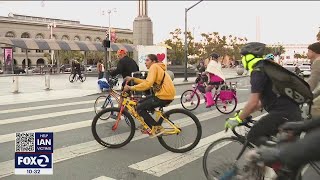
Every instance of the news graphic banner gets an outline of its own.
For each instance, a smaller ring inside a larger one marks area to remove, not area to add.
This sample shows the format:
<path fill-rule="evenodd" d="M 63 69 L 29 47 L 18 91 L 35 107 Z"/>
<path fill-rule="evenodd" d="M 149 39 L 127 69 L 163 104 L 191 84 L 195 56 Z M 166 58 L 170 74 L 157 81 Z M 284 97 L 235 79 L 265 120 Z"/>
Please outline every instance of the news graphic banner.
<path fill-rule="evenodd" d="M 20 133 L 16 133 L 15 146 L 15 175 L 48 175 L 53 174 L 53 156 L 52 158 L 53 150 L 53 132 L 36 132 L 34 133 L 30 132 L 24 132 Z"/>

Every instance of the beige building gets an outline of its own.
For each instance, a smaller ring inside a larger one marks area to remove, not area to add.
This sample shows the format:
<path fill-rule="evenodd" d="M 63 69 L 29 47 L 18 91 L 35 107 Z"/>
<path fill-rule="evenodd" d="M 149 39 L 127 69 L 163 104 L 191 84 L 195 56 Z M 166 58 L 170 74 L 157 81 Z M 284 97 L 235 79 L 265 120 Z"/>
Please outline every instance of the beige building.
<path fill-rule="evenodd" d="M 53 30 L 52 34 L 54 39 L 60 40 L 81 41 L 91 41 L 100 42 L 105 39 L 107 27 L 87 25 L 81 24 L 80 21 L 57 19 L 42 17 L 29 16 L 16 14 L 10 14 L 6 17 L 0 16 L 0 37 L 23 38 L 46 39 L 50 39 L 50 31 L 49 24 L 55 23 L 56 27 Z M 14 48 L 14 61 L 16 65 L 23 66 L 29 64 L 29 66 L 34 66 L 38 63 L 43 63 L 47 64 L 47 58 L 44 57 L 44 53 L 51 51 L 47 50 L 29 50 L 28 55 L 29 63 L 27 63 L 25 59 L 26 59 L 26 50 L 18 48 Z M 117 41 L 120 42 L 124 40 L 131 42 L 133 41 L 133 31 L 129 29 L 114 28 L 117 37 Z M 4 61 L 3 60 L 3 50 L 1 50 L 0 55 L 0 60 Z M 3 47 L 5 45 L 0 45 Z"/>

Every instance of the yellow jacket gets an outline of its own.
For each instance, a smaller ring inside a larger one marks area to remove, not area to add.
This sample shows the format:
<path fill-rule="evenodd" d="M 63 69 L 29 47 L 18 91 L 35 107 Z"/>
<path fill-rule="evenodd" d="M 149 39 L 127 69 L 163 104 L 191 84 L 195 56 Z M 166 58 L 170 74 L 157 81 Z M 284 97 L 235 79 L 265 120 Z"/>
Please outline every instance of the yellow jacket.
<path fill-rule="evenodd" d="M 160 91 L 155 93 L 155 96 L 163 100 L 173 100 L 175 95 L 176 95 L 176 91 L 173 83 L 171 79 L 169 74 L 166 71 L 166 65 L 162 63 L 153 63 L 149 69 L 147 77 L 145 80 L 137 78 L 132 79 L 134 80 L 134 81 L 137 85 L 131 87 L 132 92 L 133 91 L 144 91 L 150 89 L 153 85 L 155 83 L 160 84 L 163 78 L 165 72 L 165 74 L 166 74 L 162 85 Z"/>

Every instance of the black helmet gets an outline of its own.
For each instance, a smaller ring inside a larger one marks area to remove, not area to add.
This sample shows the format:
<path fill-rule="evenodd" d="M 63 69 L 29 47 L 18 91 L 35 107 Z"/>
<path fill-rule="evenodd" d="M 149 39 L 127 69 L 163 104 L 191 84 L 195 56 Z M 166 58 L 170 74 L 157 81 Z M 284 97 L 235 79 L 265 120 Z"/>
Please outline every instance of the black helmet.
<path fill-rule="evenodd" d="M 213 53 L 209 56 L 215 59 L 217 59 L 221 56 L 220 55 L 216 53 Z"/>
<path fill-rule="evenodd" d="M 252 42 L 245 44 L 241 49 L 240 54 L 243 55 L 252 54 L 258 57 L 262 57 L 264 53 L 266 45 L 267 44 L 265 44 L 258 42 Z"/>

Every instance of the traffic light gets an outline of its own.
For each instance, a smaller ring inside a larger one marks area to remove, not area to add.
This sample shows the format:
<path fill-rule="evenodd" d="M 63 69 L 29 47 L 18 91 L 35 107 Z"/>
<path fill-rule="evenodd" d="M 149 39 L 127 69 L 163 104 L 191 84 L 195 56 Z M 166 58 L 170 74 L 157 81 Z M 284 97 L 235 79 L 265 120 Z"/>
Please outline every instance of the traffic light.
<path fill-rule="evenodd" d="M 102 42 L 104 47 L 106 48 L 110 48 L 110 41 L 108 39 L 104 39 L 106 40 L 102 40 L 104 41 Z"/>

